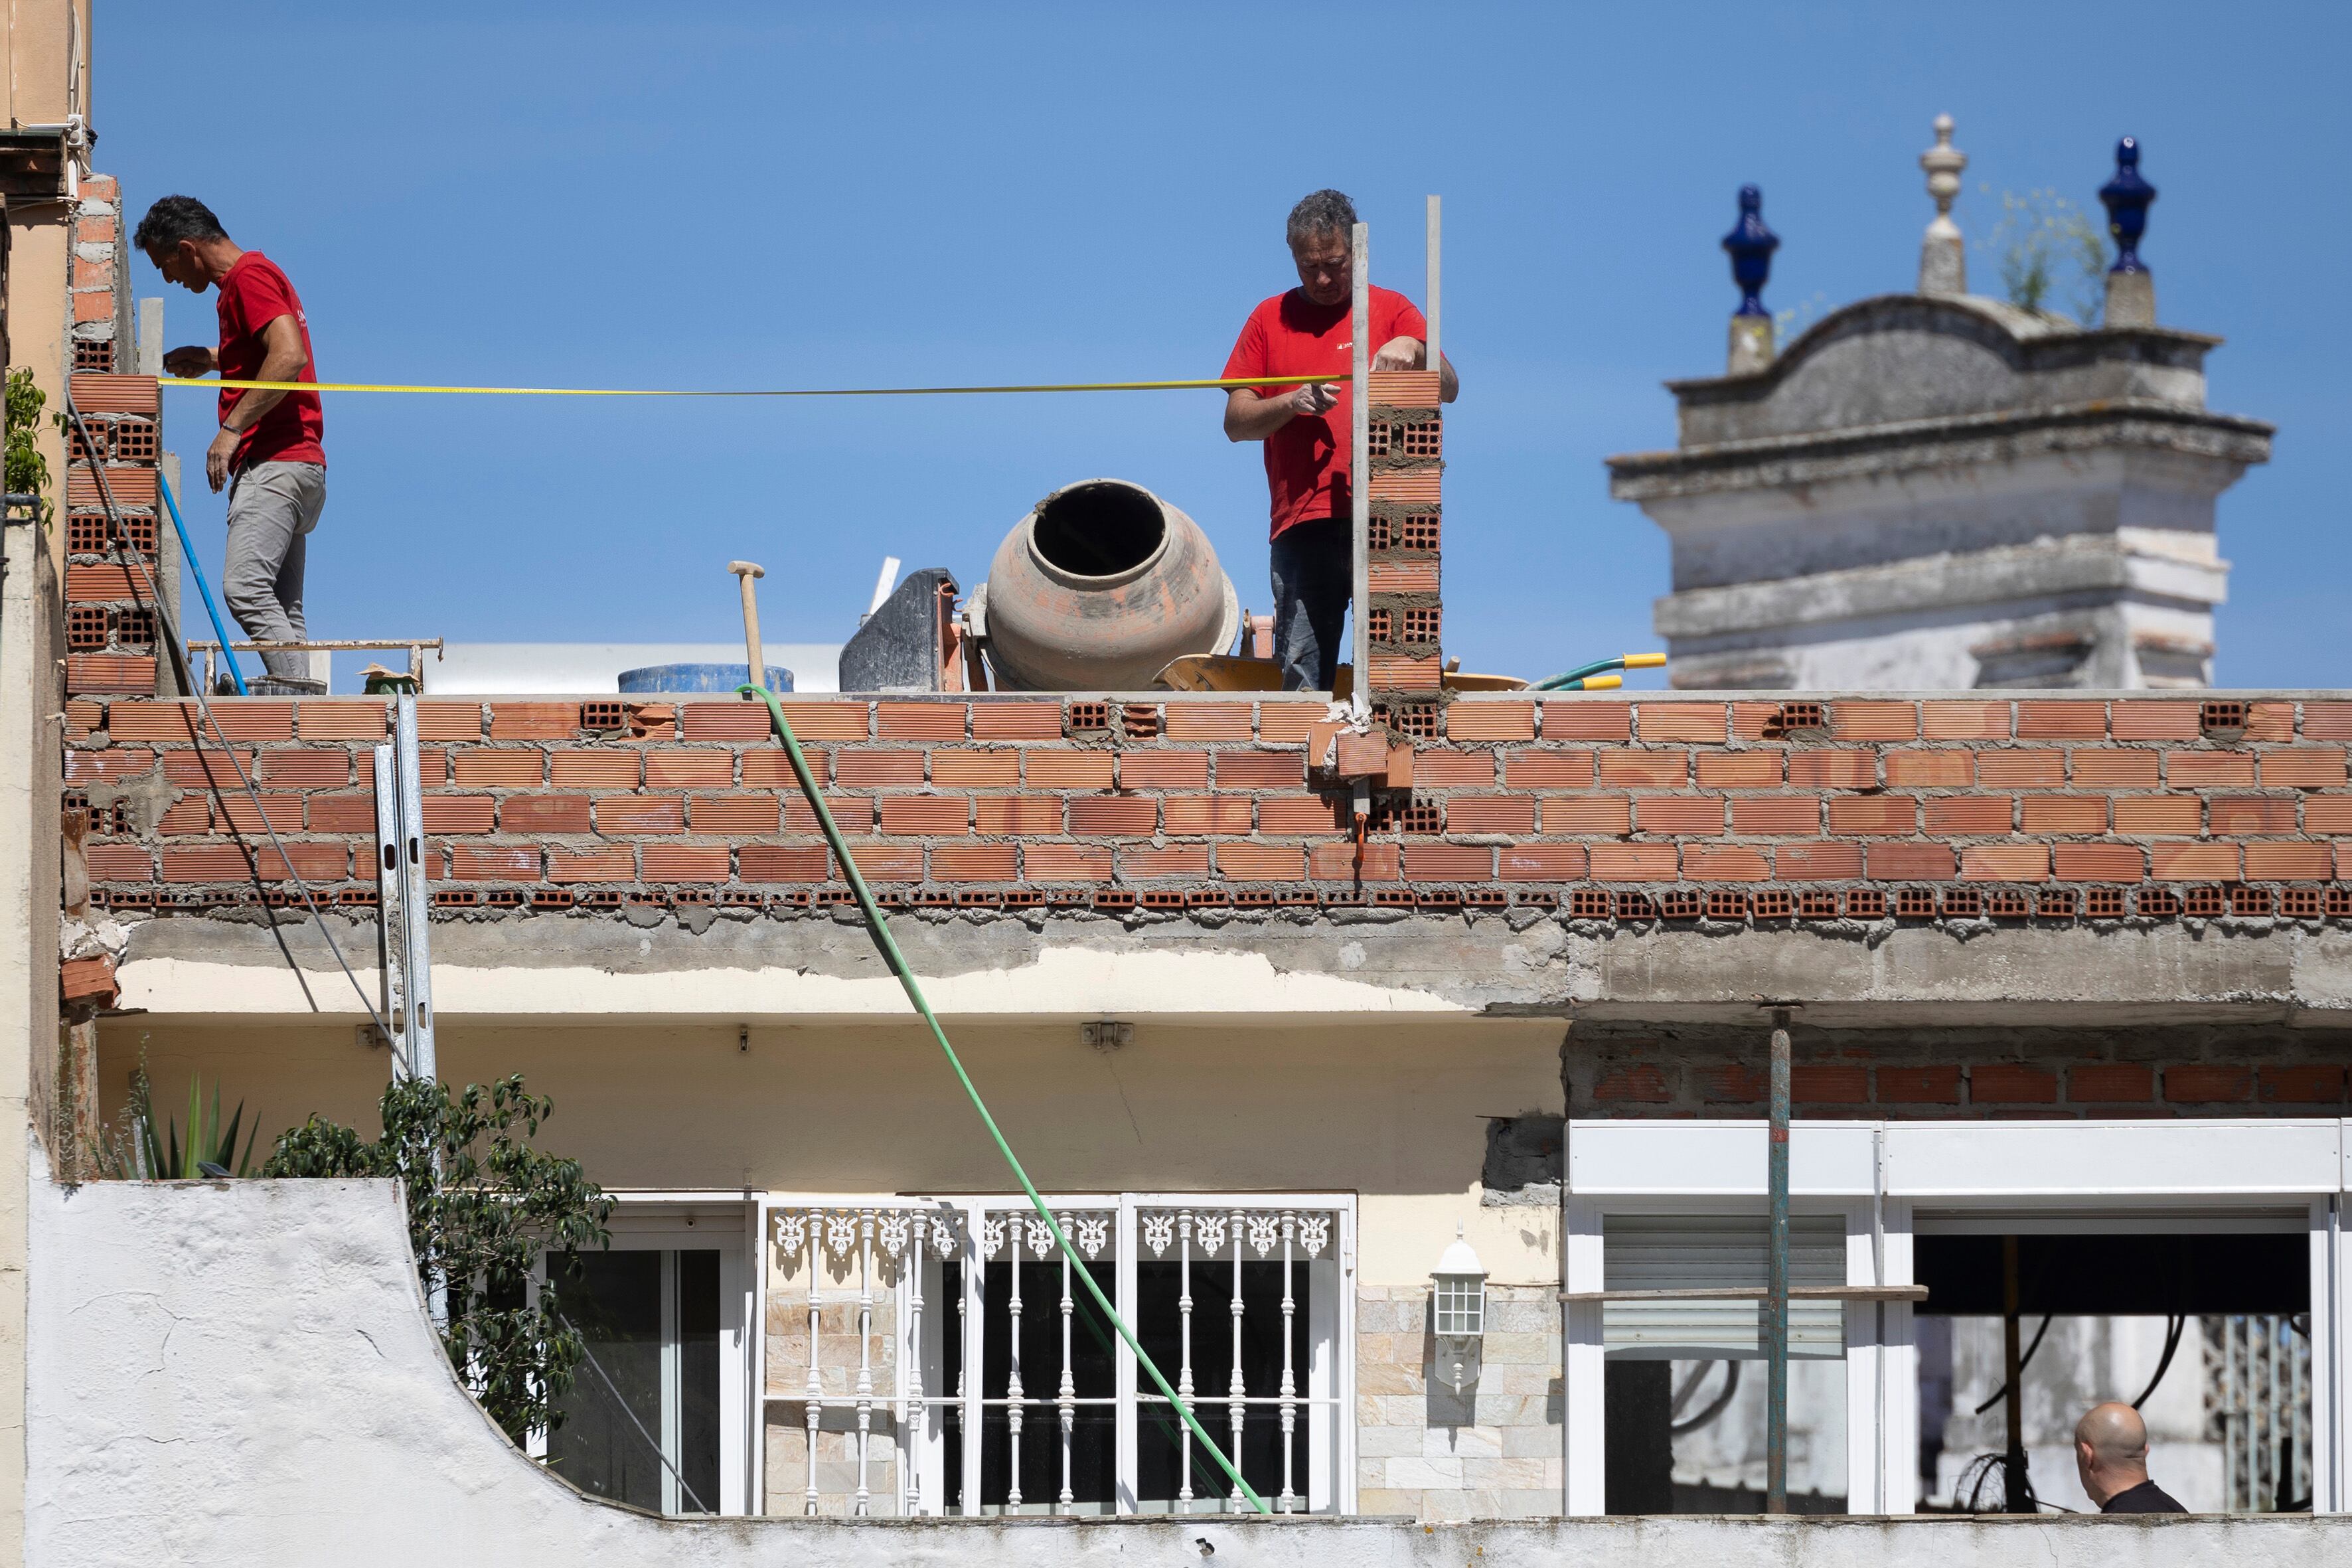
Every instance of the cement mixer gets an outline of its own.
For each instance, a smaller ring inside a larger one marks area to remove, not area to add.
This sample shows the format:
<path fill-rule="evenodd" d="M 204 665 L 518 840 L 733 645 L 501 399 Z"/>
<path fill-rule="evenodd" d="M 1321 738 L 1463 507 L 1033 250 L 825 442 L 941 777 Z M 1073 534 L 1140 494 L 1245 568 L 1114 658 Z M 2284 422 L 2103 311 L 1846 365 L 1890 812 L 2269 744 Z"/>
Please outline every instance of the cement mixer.
<path fill-rule="evenodd" d="M 987 582 L 973 595 L 967 618 L 1001 689 L 1064 690 L 1141 690 L 1150 689 L 1170 662 L 1186 655 L 1224 652 L 1234 645 L 1243 614 L 1236 594 L 1202 531 L 1186 513 L 1140 486 L 1115 479 L 1093 479 L 1063 487 L 1037 503 L 1007 535 L 993 557 Z"/>

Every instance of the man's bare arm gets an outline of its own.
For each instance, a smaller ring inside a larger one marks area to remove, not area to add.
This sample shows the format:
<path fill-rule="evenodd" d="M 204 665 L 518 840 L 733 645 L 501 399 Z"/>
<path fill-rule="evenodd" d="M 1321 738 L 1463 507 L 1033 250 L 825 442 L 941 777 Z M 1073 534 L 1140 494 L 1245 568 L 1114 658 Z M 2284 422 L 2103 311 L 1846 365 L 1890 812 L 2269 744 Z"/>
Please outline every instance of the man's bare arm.
<path fill-rule="evenodd" d="M 289 395 L 283 390 L 247 390 L 232 408 L 206 454 L 206 473 L 211 488 L 217 492 L 227 481 L 229 463 L 240 437 Z M 261 329 L 266 355 L 257 374 L 250 379 L 261 381 L 291 381 L 310 362 L 302 345 L 300 330 L 292 313 L 277 316 Z"/>
<path fill-rule="evenodd" d="M 1267 397 L 1250 388 L 1231 388 L 1223 426 L 1229 440 L 1236 443 L 1265 440 L 1296 417 L 1323 414 L 1337 404 L 1337 387 L 1329 383 L 1312 383 Z"/>
<path fill-rule="evenodd" d="M 1406 335 L 1401 335 L 1381 345 L 1373 357 L 1371 368 L 1379 371 L 1416 370 L 1425 368 L 1426 348 L 1423 340 Z M 1441 401 L 1448 404 L 1457 399 L 1459 389 L 1458 377 L 1449 360 L 1441 355 Z"/>

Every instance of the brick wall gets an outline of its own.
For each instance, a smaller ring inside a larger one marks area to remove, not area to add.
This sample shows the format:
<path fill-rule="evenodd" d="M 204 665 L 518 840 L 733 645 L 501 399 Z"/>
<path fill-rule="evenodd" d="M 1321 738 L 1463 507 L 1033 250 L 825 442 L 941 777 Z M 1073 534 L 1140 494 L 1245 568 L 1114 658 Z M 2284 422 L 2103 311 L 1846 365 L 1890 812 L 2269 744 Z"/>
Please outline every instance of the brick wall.
<path fill-rule="evenodd" d="M 1350 750 L 1328 746 L 1328 711 L 1314 701 L 1187 699 L 1120 705 L 1059 700 L 829 700 L 786 704 L 866 878 L 898 905 L 1134 908 L 1374 904 L 1440 910 L 1519 906 L 1648 930 L 1659 921 L 1998 921 L 2352 919 L 2351 700 L 2005 699 L 1779 701 L 1571 699 L 1456 700 L 1444 714 L 1444 736 L 1382 755 L 1372 831 L 1360 846 L 1348 830 L 1347 785 L 1309 764 Z M 748 703 L 425 700 L 421 706 L 432 868 L 444 908 L 721 902 L 793 912 L 847 896 L 758 707 Z M 285 898 L 284 876 L 219 746 L 196 744 L 188 704 L 84 697 L 69 703 L 66 784 L 94 814 L 90 881 L 110 907 L 180 909 Z M 381 701 L 219 700 L 214 709 L 302 875 L 350 904 L 372 900 L 367 749 L 385 734 Z"/>
<path fill-rule="evenodd" d="M 1442 692 L 1440 569 L 1442 435 L 1439 374 L 1432 372 L 1376 373 L 1370 379 L 1370 458 L 1367 636 L 1368 694 L 1379 715 L 1397 733 L 1413 739 L 1436 735 Z"/>

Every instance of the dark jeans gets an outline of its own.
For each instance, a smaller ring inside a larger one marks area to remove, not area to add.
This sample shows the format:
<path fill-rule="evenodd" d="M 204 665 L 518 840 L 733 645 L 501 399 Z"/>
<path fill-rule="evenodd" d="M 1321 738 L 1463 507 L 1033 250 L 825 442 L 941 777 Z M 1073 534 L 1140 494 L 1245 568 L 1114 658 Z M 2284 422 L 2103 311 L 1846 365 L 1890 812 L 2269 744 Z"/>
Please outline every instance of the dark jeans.
<path fill-rule="evenodd" d="M 1340 649 L 1342 627 L 1352 589 L 1352 524 L 1349 519 L 1324 519 L 1295 524 L 1273 540 L 1270 555 L 1274 611 L 1275 656 L 1282 672 L 1283 690 L 1332 690 Z"/>

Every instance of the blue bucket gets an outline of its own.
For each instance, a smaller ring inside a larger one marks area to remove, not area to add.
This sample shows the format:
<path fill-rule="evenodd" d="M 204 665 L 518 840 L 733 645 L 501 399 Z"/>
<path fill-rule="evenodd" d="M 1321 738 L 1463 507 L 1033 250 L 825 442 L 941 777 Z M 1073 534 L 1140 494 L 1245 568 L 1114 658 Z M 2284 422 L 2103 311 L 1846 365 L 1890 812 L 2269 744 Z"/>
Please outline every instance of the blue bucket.
<path fill-rule="evenodd" d="M 678 663 L 639 668 L 619 672 L 616 689 L 623 694 L 671 693 L 732 693 L 746 683 L 749 666 L 715 663 Z M 793 691 L 792 672 L 780 667 L 768 667 L 766 687 L 772 692 L 787 693 Z"/>

